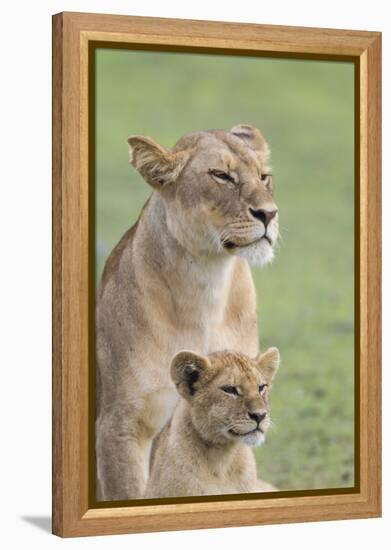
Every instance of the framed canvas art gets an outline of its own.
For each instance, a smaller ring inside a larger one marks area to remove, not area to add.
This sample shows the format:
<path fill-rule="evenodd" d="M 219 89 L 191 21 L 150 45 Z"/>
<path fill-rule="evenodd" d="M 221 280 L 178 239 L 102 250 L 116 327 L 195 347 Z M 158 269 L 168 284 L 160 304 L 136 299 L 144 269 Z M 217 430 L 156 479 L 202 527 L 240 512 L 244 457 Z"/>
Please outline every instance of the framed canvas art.
<path fill-rule="evenodd" d="M 380 270 L 381 252 L 380 33 L 73 13 L 53 16 L 53 532 L 61 537 L 380 516 Z"/>

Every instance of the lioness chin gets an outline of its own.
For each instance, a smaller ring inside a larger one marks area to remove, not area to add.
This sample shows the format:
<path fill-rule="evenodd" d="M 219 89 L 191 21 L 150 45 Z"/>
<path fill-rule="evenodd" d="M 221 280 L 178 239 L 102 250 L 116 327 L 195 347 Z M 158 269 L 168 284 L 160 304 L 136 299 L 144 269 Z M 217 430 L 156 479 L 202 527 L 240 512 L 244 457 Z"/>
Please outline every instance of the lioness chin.
<path fill-rule="evenodd" d="M 204 355 L 223 348 L 257 355 L 258 345 L 255 290 L 247 260 L 263 265 L 271 260 L 278 235 L 278 211 L 272 196 L 272 177 L 268 163 L 269 148 L 261 133 L 252 126 L 238 125 L 229 132 L 217 130 L 193 133 L 183 137 L 171 151 L 145 136 L 130 136 L 129 141 L 131 163 L 154 190 L 136 224 L 124 235 L 107 260 L 98 291 L 96 315 L 96 424 L 97 500 L 124 500 L 142 497 L 148 477 L 149 454 L 153 438 L 162 428 L 173 412 L 178 397 L 168 369 L 170 359 L 181 349 L 192 349 Z"/>
<path fill-rule="evenodd" d="M 171 364 L 171 376 L 181 397 L 172 418 L 154 442 L 151 457 L 150 475 L 145 497 L 152 498 L 259 492 L 275 490 L 271 485 L 257 479 L 255 458 L 249 447 L 262 444 L 270 424 L 269 398 L 273 379 L 279 364 L 279 351 L 275 348 L 271 348 L 253 359 L 236 352 L 219 352 L 204 356 L 190 352 L 181 352 L 175 356 Z"/>

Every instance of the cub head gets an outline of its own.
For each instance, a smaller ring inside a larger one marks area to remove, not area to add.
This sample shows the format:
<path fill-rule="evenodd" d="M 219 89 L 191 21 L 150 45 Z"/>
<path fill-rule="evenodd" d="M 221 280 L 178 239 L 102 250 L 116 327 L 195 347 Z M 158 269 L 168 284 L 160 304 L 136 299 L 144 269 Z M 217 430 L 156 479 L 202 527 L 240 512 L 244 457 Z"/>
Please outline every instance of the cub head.
<path fill-rule="evenodd" d="M 240 441 L 248 445 L 258 445 L 262 444 L 270 424 L 270 411 L 269 398 L 273 379 L 280 362 L 279 350 L 270 347 L 266 352 L 259 354 L 254 360 L 237 352 L 225 351 L 203 356 L 190 351 L 179 352 L 173 359 L 171 365 L 171 376 L 180 395 L 188 401 L 193 424 L 202 438 L 211 444 L 222 445 Z"/>
<path fill-rule="evenodd" d="M 273 259 L 275 245 L 279 235 L 278 210 L 273 198 L 272 173 L 268 163 L 270 154 L 268 145 L 260 131 L 253 126 L 241 124 L 234 127 L 229 131 L 215 130 L 193 133 L 182 137 L 171 151 L 146 136 L 131 136 L 127 139 L 130 146 L 130 161 L 148 183 L 161 194 L 166 206 L 168 228 L 185 248 L 199 254 L 239 255 L 256 264 L 264 265 Z"/>

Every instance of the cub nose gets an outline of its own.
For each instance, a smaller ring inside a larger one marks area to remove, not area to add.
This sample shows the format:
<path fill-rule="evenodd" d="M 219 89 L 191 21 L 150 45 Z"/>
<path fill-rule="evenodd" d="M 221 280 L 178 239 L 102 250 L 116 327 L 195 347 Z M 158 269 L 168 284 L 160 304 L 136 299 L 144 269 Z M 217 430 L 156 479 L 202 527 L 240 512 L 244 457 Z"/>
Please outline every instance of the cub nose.
<path fill-rule="evenodd" d="M 254 412 L 249 412 L 248 414 L 250 418 L 256 422 L 258 426 L 263 421 L 266 416 L 266 413 Z"/>
<path fill-rule="evenodd" d="M 273 210 L 255 209 L 250 208 L 250 212 L 252 216 L 261 221 L 262 221 L 266 228 L 270 221 L 274 218 L 278 211 L 277 209 Z"/>

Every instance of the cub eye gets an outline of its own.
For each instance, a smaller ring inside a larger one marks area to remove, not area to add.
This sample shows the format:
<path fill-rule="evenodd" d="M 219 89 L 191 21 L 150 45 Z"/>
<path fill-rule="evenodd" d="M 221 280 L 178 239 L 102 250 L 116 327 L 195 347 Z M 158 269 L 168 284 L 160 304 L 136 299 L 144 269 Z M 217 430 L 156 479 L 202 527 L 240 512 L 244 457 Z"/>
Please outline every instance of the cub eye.
<path fill-rule="evenodd" d="M 229 394 L 234 395 L 236 396 L 240 394 L 235 386 L 227 385 L 226 386 L 222 386 L 220 389 L 226 393 Z"/>
<path fill-rule="evenodd" d="M 268 385 L 269 384 L 261 384 L 259 387 L 259 393 L 262 394 L 265 389 Z"/>
<path fill-rule="evenodd" d="M 270 176 L 271 178 L 271 174 L 262 174 L 261 176 L 261 180 L 262 182 L 266 182 L 267 181 Z"/>
<path fill-rule="evenodd" d="M 228 173 L 220 170 L 215 169 L 211 169 L 207 172 L 211 175 L 223 181 L 232 182 L 230 183 L 235 183 L 235 181 L 233 177 Z"/>

